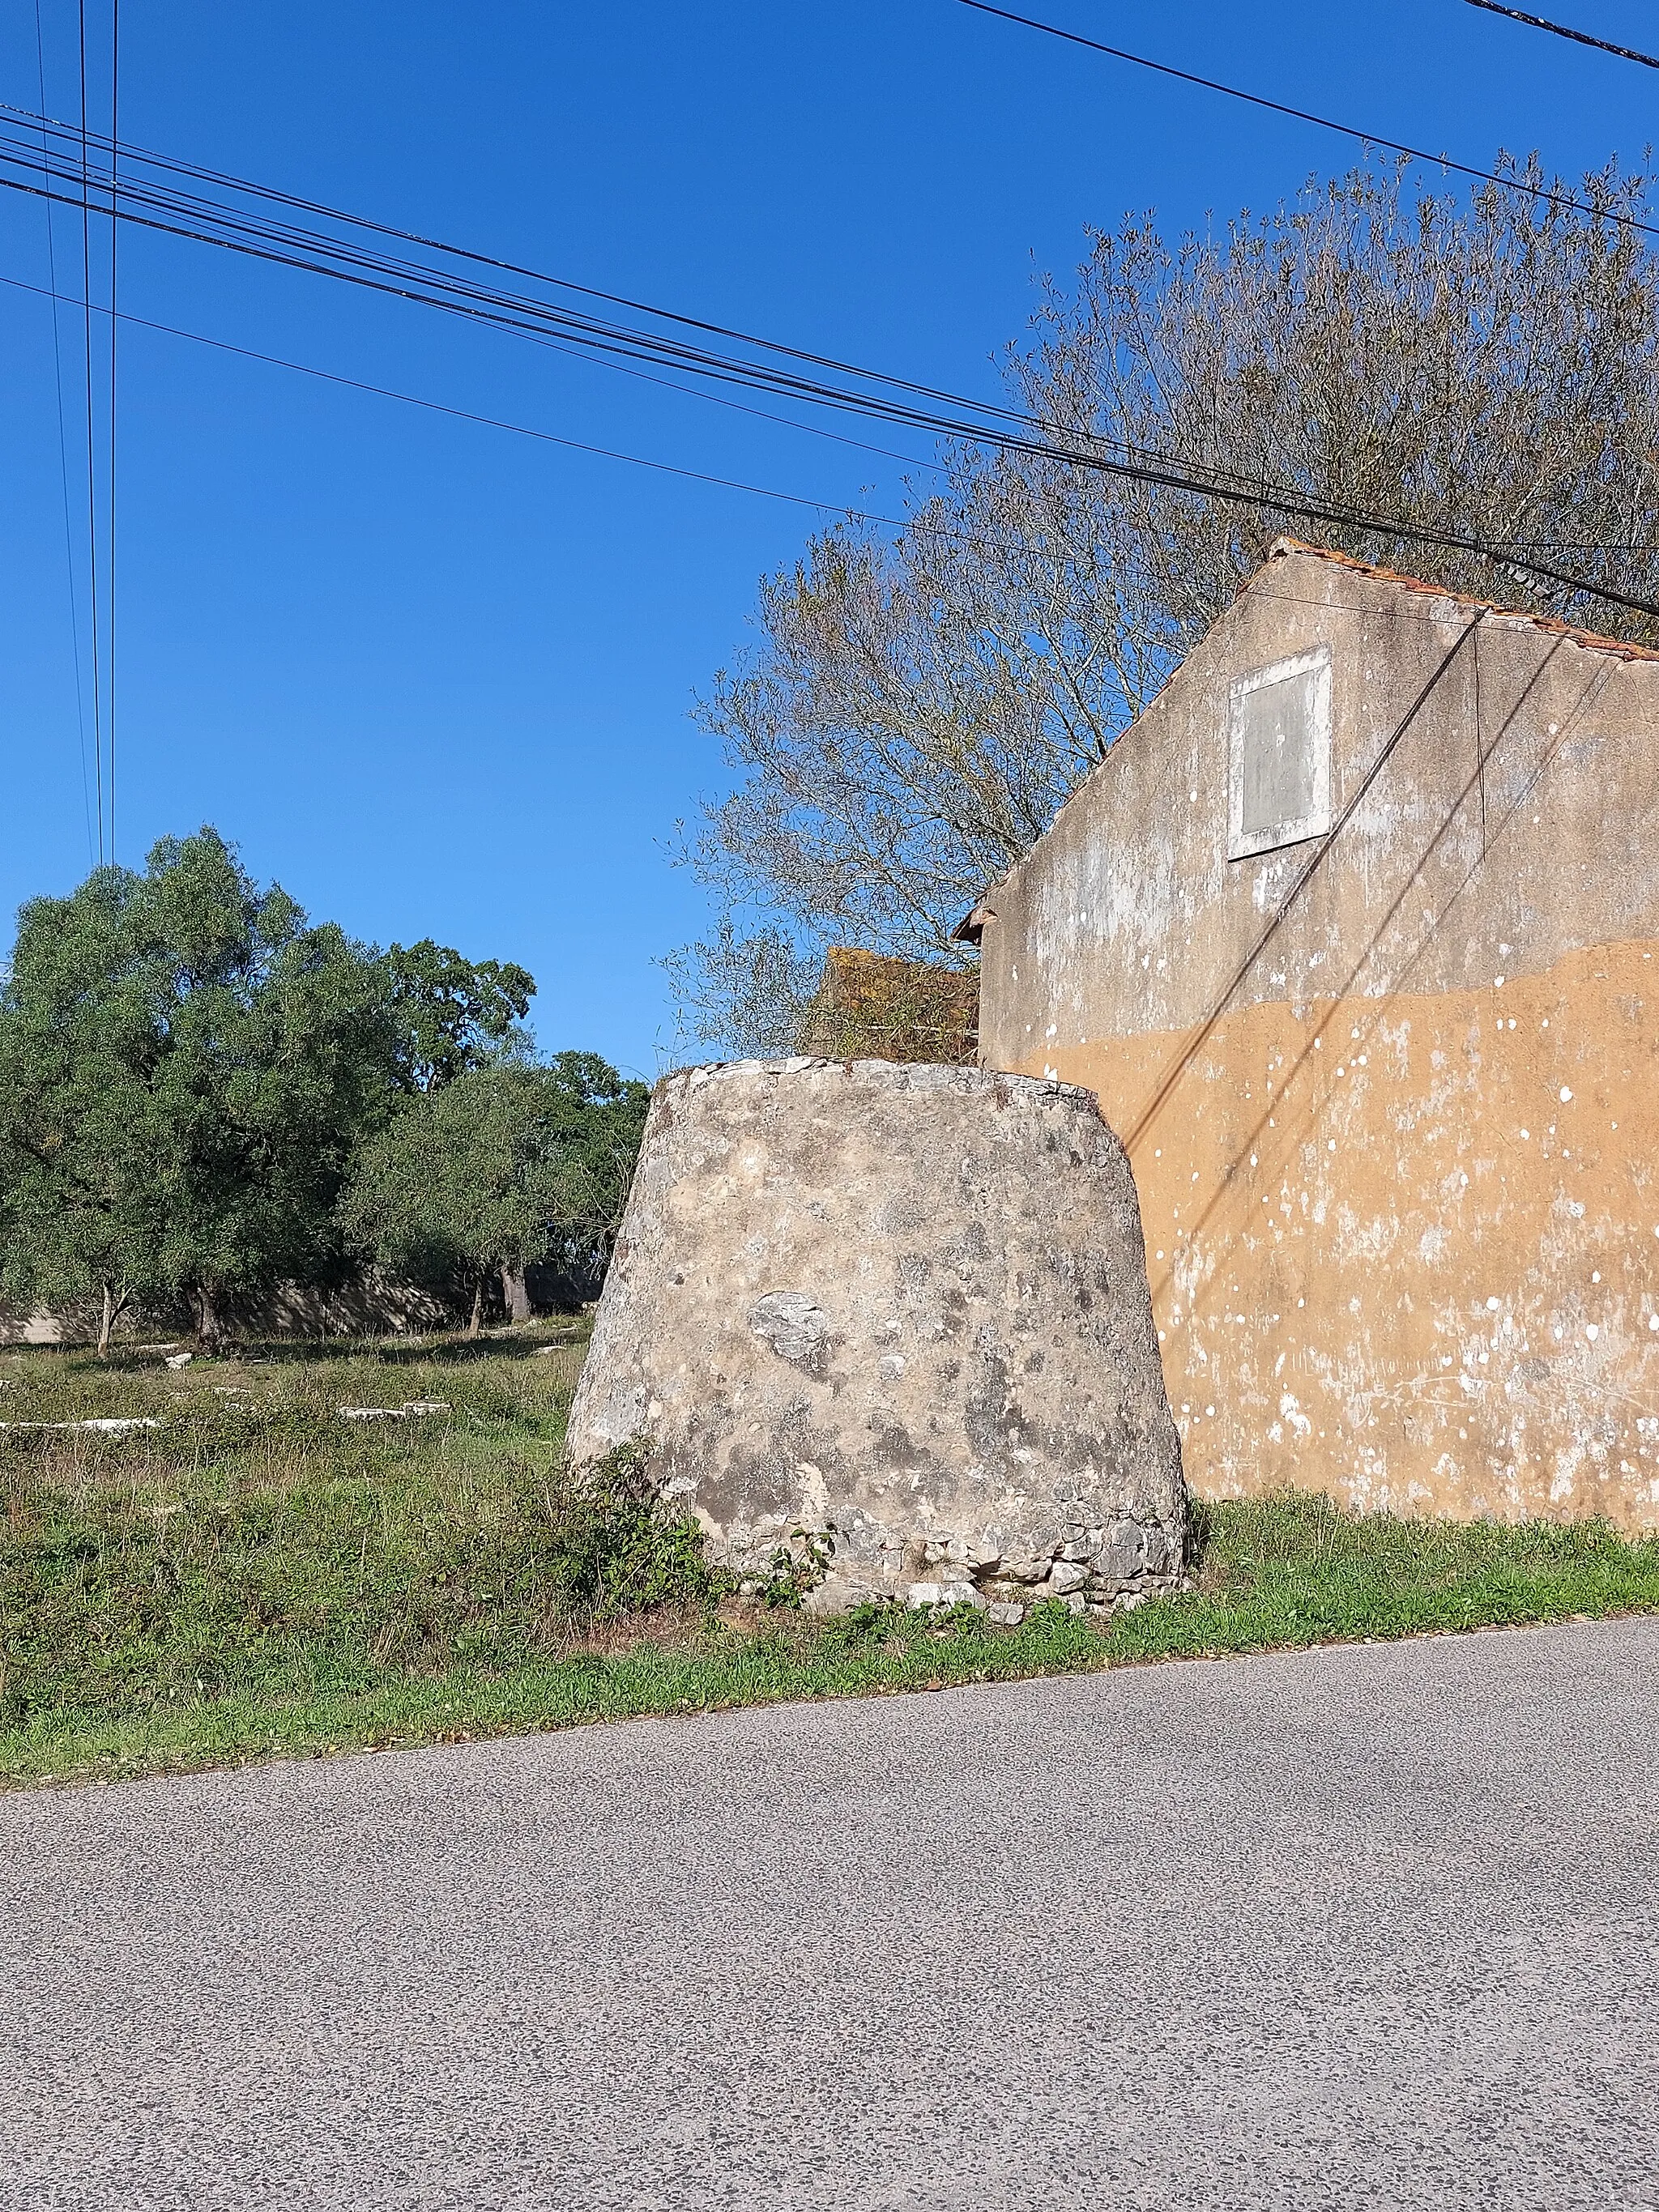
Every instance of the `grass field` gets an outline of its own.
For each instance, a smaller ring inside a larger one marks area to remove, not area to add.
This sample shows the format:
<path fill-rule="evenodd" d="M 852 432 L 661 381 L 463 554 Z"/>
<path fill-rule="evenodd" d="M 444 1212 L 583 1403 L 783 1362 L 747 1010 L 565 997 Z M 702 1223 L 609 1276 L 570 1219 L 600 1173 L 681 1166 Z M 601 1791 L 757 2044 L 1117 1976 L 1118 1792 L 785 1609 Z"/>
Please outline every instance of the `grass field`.
<path fill-rule="evenodd" d="M 269 1351 L 168 1370 L 160 1356 L 0 1352 L 0 1467 L 7 1514 L 0 1557 L 0 1783 L 88 1780 L 280 1755 L 524 1731 L 625 1716 L 697 1711 L 786 1698 L 855 1694 L 1156 1660 L 1659 1607 L 1659 1541 L 1626 1543 L 1601 1524 L 1497 1526 L 1354 1518 L 1306 1495 L 1201 1509 L 1195 1590 L 1121 1614 L 1099 1629 L 1056 1606 L 1038 1606 L 1017 1629 L 994 1629 L 964 1607 L 945 1618 L 872 1607 L 836 1622 L 736 1601 L 703 1560 L 693 1531 L 666 1522 L 627 1486 L 599 1498 L 563 1480 L 561 1438 L 582 1349 L 572 1329 L 545 1325 L 491 1340 Z M 45 1425 L 92 1418 L 143 1419 L 157 1425 L 111 1432 Z M 428 1408 L 393 1420 L 347 1419 L 340 1408 Z"/>

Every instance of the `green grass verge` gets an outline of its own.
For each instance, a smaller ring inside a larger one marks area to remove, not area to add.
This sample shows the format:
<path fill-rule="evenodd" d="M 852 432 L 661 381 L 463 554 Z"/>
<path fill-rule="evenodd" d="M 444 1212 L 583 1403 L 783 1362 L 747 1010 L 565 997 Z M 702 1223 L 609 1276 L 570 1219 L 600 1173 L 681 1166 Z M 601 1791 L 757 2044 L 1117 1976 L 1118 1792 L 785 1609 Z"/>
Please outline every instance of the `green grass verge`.
<path fill-rule="evenodd" d="M 621 1498 L 597 1509 L 561 1482 L 559 1446 L 577 1354 L 543 1354 L 533 1339 L 482 1348 L 438 1347 L 167 1370 L 37 1357 L 0 1361 L 0 1416 L 12 1422 L 145 1411 L 166 1426 L 117 1436 L 14 1427 L 0 1432 L 5 1521 L 0 1540 L 0 1784 L 89 1779 L 362 1747 L 452 1740 L 797 1698 L 876 1693 L 1148 1662 L 1659 1608 L 1659 1540 L 1627 1542 L 1602 1523 L 1457 1524 L 1345 1515 L 1321 1498 L 1293 1496 L 1201 1509 L 1199 1588 L 1100 1624 L 1042 1605 L 1016 1629 L 995 1629 L 966 1608 L 942 1619 L 874 1607 L 827 1623 L 786 1612 L 715 1619 L 718 1589 L 686 1532 Z M 337 1407 L 440 1398 L 448 1410 L 405 1423 L 345 1423 Z"/>

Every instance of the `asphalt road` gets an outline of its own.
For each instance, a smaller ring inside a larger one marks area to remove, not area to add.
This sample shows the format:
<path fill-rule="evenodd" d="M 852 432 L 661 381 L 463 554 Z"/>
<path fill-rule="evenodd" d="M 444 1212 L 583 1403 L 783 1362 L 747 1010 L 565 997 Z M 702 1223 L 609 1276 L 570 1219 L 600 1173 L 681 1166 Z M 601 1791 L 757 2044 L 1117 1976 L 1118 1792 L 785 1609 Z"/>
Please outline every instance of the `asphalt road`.
<path fill-rule="evenodd" d="M 1659 1623 L 1650 1619 L 783 1709 L 0 1800 L 0 2206 L 88 2208 L 1539 2208 L 1659 2205 Z"/>

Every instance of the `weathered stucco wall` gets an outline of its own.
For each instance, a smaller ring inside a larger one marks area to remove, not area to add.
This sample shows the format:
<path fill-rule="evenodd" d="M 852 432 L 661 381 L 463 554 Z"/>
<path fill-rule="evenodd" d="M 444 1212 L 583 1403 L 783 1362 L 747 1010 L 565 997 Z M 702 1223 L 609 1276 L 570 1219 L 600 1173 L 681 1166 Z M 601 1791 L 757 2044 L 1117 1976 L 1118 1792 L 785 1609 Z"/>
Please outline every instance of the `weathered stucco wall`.
<path fill-rule="evenodd" d="M 660 1083 L 571 1419 L 570 1454 L 580 1465 L 638 1437 L 651 1440 L 658 1485 L 694 1508 L 719 1557 L 761 1570 L 796 1527 L 837 1531 L 832 1600 L 872 1595 L 980 1598 L 1010 1607 L 1042 1595 L 1097 1604 L 1175 1583 L 1182 1571 L 1186 1512 L 1178 1441 L 1160 1375 L 1134 1188 L 1124 1155 L 1087 1091 L 968 1068 L 802 1060 L 685 1071 Z"/>
<path fill-rule="evenodd" d="M 983 909 L 981 1049 L 988 1064 L 1089 1085 L 1129 1152 L 1141 1198 L 1157 1325 L 1193 1488 L 1226 1496 L 1296 1482 L 1361 1505 L 1462 1514 L 1607 1514 L 1627 1527 L 1659 1524 L 1659 663 L 1301 550 L 1275 556 Z M 1323 647 L 1331 665 L 1333 837 L 1230 861 L 1228 691 L 1238 676 Z"/>

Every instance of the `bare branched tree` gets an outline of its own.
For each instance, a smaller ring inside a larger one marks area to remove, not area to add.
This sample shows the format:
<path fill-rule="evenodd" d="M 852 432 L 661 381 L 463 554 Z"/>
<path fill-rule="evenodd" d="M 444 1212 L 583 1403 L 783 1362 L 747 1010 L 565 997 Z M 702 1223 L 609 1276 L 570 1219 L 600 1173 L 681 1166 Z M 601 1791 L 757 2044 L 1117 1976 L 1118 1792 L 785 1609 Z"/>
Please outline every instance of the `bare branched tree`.
<path fill-rule="evenodd" d="M 1147 218 L 1097 234 L 1071 290 L 1048 282 L 1030 340 L 1009 356 L 1008 379 L 1022 405 L 1064 441 L 1103 440 L 1269 488 L 1257 504 L 1227 503 L 1042 459 L 959 447 L 945 453 L 945 483 L 890 537 L 848 523 L 811 540 L 799 564 L 762 582 L 759 650 L 744 668 L 719 675 L 699 711 L 741 778 L 732 796 L 708 808 L 686 856 L 734 917 L 760 917 L 753 937 L 734 919 L 714 945 L 680 957 L 683 977 L 703 963 L 692 1033 L 743 1048 L 776 1049 L 815 954 L 830 941 L 921 957 L 962 958 L 948 933 L 984 885 L 1023 852 L 1287 529 L 1474 594 L 1651 643 L 1659 623 L 1529 574 L 1528 557 L 1637 598 L 1659 594 L 1659 264 L 1629 218 L 1644 216 L 1646 180 L 1607 170 L 1573 191 L 1593 212 L 1563 205 L 1534 162 L 1468 200 L 1409 188 L 1404 168 L 1310 186 L 1294 204 L 1170 250 Z M 1437 551 L 1400 531 L 1300 525 L 1295 495 L 1477 540 L 1490 552 Z"/>

